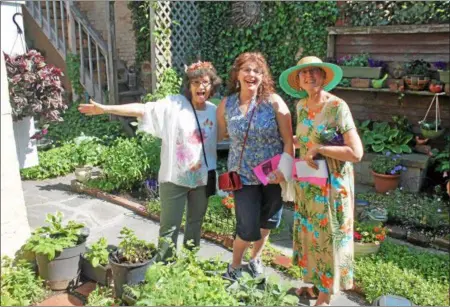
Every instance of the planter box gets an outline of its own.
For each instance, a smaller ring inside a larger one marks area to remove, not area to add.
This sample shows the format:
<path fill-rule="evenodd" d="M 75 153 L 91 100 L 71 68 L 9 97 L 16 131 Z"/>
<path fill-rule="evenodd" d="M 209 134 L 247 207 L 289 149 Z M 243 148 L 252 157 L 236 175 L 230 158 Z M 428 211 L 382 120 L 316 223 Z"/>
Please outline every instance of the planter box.
<path fill-rule="evenodd" d="M 376 79 L 380 79 L 381 75 L 381 72 L 382 68 L 380 67 L 357 67 L 343 66 L 339 66 L 342 68 L 343 72 L 343 77 L 348 78 L 359 78 Z"/>
<path fill-rule="evenodd" d="M 450 82 L 450 72 L 449 70 L 445 71 L 439 70 L 439 75 L 440 81 L 446 84 L 449 84 Z"/>
<path fill-rule="evenodd" d="M 429 156 L 413 153 L 411 154 L 403 154 L 401 163 L 407 167 L 407 171 L 402 172 L 400 179 L 400 186 L 402 186 L 405 191 L 414 192 L 418 192 L 425 179 L 429 160 Z M 378 154 L 372 153 L 366 153 L 361 162 L 354 164 L 355 177 L 355 181 L 362 184 L 374 186 L 373 175 L 372 177 L 370 166 L 372 159 Z"/>
<path fill-rule="evenodd" d="M 96 267 L 93 267 L 91 263 L 85 258 L 82 255 L 81 259 L 82 263 L 81 268 L 81 274 L 85 277 L 98 283 L 102 285 L 108 286 L 111 282 L 112 278 L 112 273 L 111 268 L 109 264 L 105 266 L 100 265 Z"/>
<path fill-rule="evenodd" d="M 366 243 L 354 242 L 354 256 L 357 257 L 373 254 L 377 253 L 379 251 L 381 244 L 370 243 Z"/>
<path fill-rule="evenodd" d="M 351 87 L 358 88 L 369 88 L 370 86 L 370 79 L 354 78 L 352 79 L 351 80 Z"/>

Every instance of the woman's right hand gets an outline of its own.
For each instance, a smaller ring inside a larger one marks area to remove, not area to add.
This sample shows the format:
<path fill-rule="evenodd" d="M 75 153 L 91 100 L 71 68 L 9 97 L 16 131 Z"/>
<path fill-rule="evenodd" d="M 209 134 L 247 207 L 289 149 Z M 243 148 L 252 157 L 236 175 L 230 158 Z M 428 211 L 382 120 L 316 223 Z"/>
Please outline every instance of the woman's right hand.
<path fill-rule="evenodd" d="M 106 113 L 104 105 L 97 103 L 91 99 L 88 101 L 91 103 L 87 104 L 80 104 L 78 107 L 79 112 L 89 116 L 95 115 L 99 115 L 104 114 Z"/>

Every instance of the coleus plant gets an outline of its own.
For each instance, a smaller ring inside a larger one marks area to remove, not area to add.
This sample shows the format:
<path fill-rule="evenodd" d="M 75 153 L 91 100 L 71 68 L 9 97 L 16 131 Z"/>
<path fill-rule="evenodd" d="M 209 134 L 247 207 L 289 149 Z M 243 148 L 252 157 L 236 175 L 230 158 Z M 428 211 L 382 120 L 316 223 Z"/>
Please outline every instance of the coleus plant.
<path fill-rule="evenodd" d="M 42 121 L 62 121 L 61 113 L 67 108 L 67 104 L 63 96 L 64 90 L 61 80 L 63 74 L 60 69 L 52 65 L 45 63 L 45 59 L 37 50 L 31 50 L 24 54 L 11 56 L 4 53 L 9 85 L 10 101 L 12 108 L 12 116 L 15 121 L 20 120 L 28 116 L 39 116 Z"/>

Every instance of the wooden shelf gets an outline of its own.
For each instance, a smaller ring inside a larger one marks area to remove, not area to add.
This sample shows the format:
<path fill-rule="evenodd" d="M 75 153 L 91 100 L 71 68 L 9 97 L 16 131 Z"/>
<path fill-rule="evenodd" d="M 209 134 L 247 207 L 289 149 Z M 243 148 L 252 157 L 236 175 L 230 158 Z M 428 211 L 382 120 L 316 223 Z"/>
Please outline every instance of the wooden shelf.
<path fill-rule="evenodd" d="M 375 88 L 363 88 L 345 87 L 341 87 L 337 86 L 339 87 L 335 87 L 335 89 L 340 90 L 358 91 L 373 92 L 382 92 L 387 93 L 398 94 L 398 92 L 392 91 L 390 89 L 386 88 L 377 89 Z M 405 94 L 414 95 L 429 96 L 433 96 L 436 94 L 428 91 L 414 91 L 406 90 L 402 92 Z M 449 95 L 443 92 L 439 94 L 441 95 L 439 96 L 444 96 L 449 97 Z"/>

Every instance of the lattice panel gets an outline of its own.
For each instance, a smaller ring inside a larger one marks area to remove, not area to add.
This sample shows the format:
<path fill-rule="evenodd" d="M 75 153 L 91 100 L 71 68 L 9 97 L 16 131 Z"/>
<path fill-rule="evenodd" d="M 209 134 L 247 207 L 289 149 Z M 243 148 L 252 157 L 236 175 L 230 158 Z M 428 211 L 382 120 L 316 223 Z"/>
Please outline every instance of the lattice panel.
<path fill-rule="evenodd" d="M 166 69 L 171 67 L 180 72 L 184 72 L 184 65 L 189 63 L 196 55 L 197 46 L 199 39 L 199 34 L 197 30 L 199 13 L 194 1 L 157 1 L 158 8 L 155 12 L 155 29 L 159 35 L 155 39 L 156 44 L 155 49 L 157 87 L 159 87 L 160 76 Z"/>

